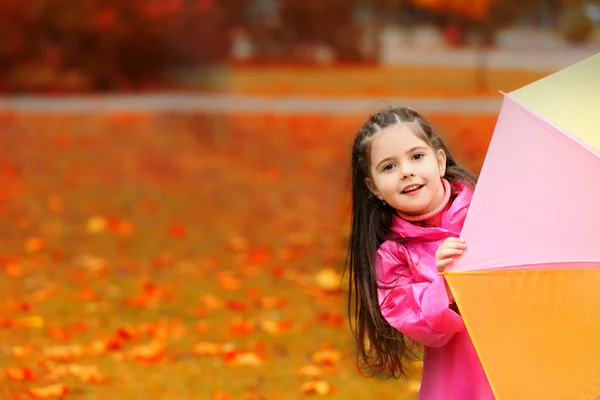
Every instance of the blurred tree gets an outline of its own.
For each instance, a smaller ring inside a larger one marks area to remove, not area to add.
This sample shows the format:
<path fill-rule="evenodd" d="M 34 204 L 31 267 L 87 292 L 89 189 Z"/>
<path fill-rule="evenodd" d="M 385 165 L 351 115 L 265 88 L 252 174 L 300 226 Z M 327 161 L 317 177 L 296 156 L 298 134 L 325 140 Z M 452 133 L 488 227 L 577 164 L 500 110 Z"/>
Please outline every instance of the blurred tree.
<path fill-rule="evenodd" d="M 593 3 L 600 6 L 600 0 L 590 0 L 586 1 L 580 0 L 562 0 L 562 5 L 557 17 L 557 27 L 560 34 L 568 41 L 572 43 L 583 43 L 589 40 L 593 35 L 595 28 L 594 22 L 590 17 L 586 9 L 587 3 Z"/>
<path fill-rule="evenodd" d="M 69 0 L 69 7 L 61 0 L 29 0 L 25 6 L 25 0 L 0 0 L 0 85 L 6 90 L 14 91 L 97 90 L 118 90 L 141 89 L 159 84 L 163 74 L 174 66 L 225 60 L 229 53 L 229 34 L 233 26 L 242 23 L 246 0 Z"/>
<path fill-rule="evenodd" d="M 351 0 L 280 0 L 282 25 L 284 30 L 284 39 L 290 47 L 305 48 L 308 52 L 313 51 L 320 46 L 330 47 L 334 52 L 334 58 L 340 61 L 361 61 L 361 56 L 359 48 L 358 30 L 354 20 L 354 10 L 357 2 Z"/>

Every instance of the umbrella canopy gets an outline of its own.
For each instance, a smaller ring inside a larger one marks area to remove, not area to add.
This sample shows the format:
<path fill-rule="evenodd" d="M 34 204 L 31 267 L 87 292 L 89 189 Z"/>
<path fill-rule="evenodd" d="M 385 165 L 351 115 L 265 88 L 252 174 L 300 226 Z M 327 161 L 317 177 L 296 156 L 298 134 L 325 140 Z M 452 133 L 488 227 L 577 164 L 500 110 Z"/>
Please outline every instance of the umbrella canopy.
<path fill-rule="evenodd" d="M 504 96 L 504 100 L 462 233 L 469 249 L 445 273 L 497 399 L 586 399 L 593 400 L 600 396 L 600 53 L 525 87 Z"/>

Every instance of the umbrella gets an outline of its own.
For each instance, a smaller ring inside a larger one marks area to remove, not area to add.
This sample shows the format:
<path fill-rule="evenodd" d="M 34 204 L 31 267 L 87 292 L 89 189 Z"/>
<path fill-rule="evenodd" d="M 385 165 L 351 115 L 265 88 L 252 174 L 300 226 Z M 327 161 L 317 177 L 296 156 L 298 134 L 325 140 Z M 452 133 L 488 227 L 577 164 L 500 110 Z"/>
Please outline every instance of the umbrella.
<path fill-rule="evenodd" d="M 504 96 L 502 106 L 461 235 L 469 248 L 445 273 L 496 397 L 501 400 L 526 399 L 561 399 L 592 400 L 600 398 L 600 53 Z"/>

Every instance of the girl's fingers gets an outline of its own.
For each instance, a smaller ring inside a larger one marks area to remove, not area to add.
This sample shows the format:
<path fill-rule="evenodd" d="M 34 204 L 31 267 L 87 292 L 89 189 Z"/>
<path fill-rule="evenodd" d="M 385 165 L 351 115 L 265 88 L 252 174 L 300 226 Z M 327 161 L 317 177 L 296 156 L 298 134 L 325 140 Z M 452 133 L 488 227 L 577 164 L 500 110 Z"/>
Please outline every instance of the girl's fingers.
<path fill-rule="evenodd" d="M 437 263 L 437 268 L 439 272 L 442 272 L 445 268 L 446 267 L 453 262 L 453 258 L 445 258 L 447 259 L 439 260 Z"/>
<path fill-rule="evenodd" d="M 440 249 L 437 254 L 437 259 L 439 260 L 449 258 L 453 256 L 457 256 L 463 254 L 463 249 L 457 248 L 446 248 L 444 249 Z"/>
<path fill-rule="evenodd" d="M 464 242 L 460 241 L 446 241 L 439 247 L 446 248 L 466 248 L 466 244 Z"/>

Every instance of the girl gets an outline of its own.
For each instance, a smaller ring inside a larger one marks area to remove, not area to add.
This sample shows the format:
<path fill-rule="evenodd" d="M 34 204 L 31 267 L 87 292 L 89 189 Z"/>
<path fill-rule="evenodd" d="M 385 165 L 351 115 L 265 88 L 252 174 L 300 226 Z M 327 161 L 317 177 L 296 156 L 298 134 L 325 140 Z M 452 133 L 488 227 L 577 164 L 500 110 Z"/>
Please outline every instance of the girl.
<path fill-rule="evenodd" d="M 440 272 L 465 250 L 465 245 L 459 236 L 477 179 L 476 175 L 458 165 L 444 144 L 424 118 L 411 109 L 400 108 L 373 114 L 360 130 L 354 142 L 352 156 L 352 216 L 348 259 L 350 278 L 349 310 L 352 320 L 352 329 L 358 344 L 359 365 L 374 372 L 388 372 L 392 377 L 407 376 L 403 361 L 416 359 L 416 343 L 424 346 L 424 366 L 419 400 L 490 400 L 494 397 L 450 290 Z"/>

